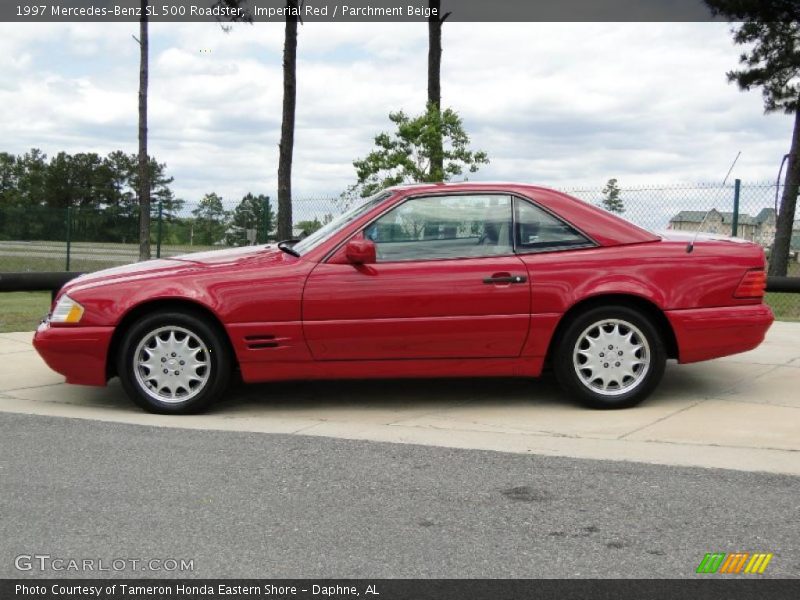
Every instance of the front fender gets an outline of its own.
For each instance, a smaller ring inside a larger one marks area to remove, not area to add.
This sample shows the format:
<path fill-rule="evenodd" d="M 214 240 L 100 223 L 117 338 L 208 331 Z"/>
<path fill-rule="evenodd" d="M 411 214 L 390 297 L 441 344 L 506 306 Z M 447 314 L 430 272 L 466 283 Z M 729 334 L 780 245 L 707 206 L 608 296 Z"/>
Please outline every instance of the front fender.
<path fill-rule="evenodd" d="M 147 303 L 169 300 L 185 301 L 202 306 L 219 317 L 219 308 L 218 303 L 205 287 L 187 281 L 181 278 L 164 279 L 120 282 L 109 285 L 74 288 L 69 291 L 70 296 L 84 307 L 85 311 L 80 326 L 105 327 L 116 327 L 130 312 Z"/>

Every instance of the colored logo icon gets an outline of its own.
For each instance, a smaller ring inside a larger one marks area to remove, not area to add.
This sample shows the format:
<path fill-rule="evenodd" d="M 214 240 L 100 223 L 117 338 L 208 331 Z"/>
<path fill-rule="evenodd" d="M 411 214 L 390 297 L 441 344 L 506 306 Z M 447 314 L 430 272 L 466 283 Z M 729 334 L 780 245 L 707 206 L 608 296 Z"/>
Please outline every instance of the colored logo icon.
<path fill-rule="evenodd" d="M 703 559 L 697 568 L 695 572 L 710 574 L 714 573 L 723 574 L 762 574 L 766 571 L 767 566 L 773 557 L 773 553 L 751 553 L 742 552 L 738 553 L 706 553 Z"/>

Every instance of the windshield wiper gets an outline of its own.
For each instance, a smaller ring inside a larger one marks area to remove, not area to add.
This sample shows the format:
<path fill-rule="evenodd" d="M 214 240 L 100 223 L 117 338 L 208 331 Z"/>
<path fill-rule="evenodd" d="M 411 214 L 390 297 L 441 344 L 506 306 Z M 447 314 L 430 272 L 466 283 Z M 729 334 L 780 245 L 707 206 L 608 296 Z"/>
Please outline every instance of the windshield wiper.
<path fill-rule="evenodd" d="M 289 239 L 291 240 L 286 240 L 278 242 L 277 247 L 281 250 L 291 255 L 296 257 L 300 257 L 300 253 L 293 249 L 294 248 L 288 244 L 295 244 L 300 240 L 293 239 Z"/>

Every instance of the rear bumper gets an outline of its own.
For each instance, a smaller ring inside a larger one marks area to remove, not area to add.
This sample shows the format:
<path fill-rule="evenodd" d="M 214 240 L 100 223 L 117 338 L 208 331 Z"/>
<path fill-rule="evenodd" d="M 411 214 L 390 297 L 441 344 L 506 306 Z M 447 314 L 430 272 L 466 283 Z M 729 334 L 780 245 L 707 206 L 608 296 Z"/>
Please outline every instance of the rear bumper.
<path fill-rule="evenodd" d="M 106 382 L 106 363 L 108 350 L 114 327 L 52 327 L 47 323 L 42 323 L 34 334 L 33 345 L 39 354 L 50 368 L 66 377 L 67 383 L 86 385 L 104 386 Z"/>
<path fill-rule="evenodd" d="M 751 305 L 667 311 L 666 315 L 671 324 L 677 340 L 679 362 L 684 363 L 696 362 L 748 351 L 762 343 L 766 333 L 774 319 L 771 309 L 763 304 Z"/>

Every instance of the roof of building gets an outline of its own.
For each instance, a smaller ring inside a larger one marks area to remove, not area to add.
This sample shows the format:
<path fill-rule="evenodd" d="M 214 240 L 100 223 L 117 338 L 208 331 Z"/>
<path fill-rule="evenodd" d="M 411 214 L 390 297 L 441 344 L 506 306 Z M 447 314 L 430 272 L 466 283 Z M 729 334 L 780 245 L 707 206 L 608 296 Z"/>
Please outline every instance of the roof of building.
<path fill-rule="evenodd" d="M 762 208 L 755 218 L 755 221 L 760 224 L 770 219 L 775 219 L 776 213 L 774 208 Z"/>
<path fill-rule="evenodd" d="M 705 217 L 705 215 L 710 211 L 690 211 L 681 211 L 674 216 L 669 220 L 672 222 L 695 222 L 700 223 Z"/>
<path fill-rule="evenodd" d="M 712 213 L 716 213 L 720 215 L 723 223 L 728 224 L 733 222 L 733 212 L 727 212 L 719 211 L 713 208 L 708 211 L 695 211 L 693 210 L 681 211 L 669 220 L 672 222 L 691 222 L 700 223 Z M 739 225 L 755 225 L 761 222 L 749 215 L 750 214 L 740 213 L 738 219 Z M 763 209 L 759 215 L 766 210 L 773 210 L 771 209 Z"/>

